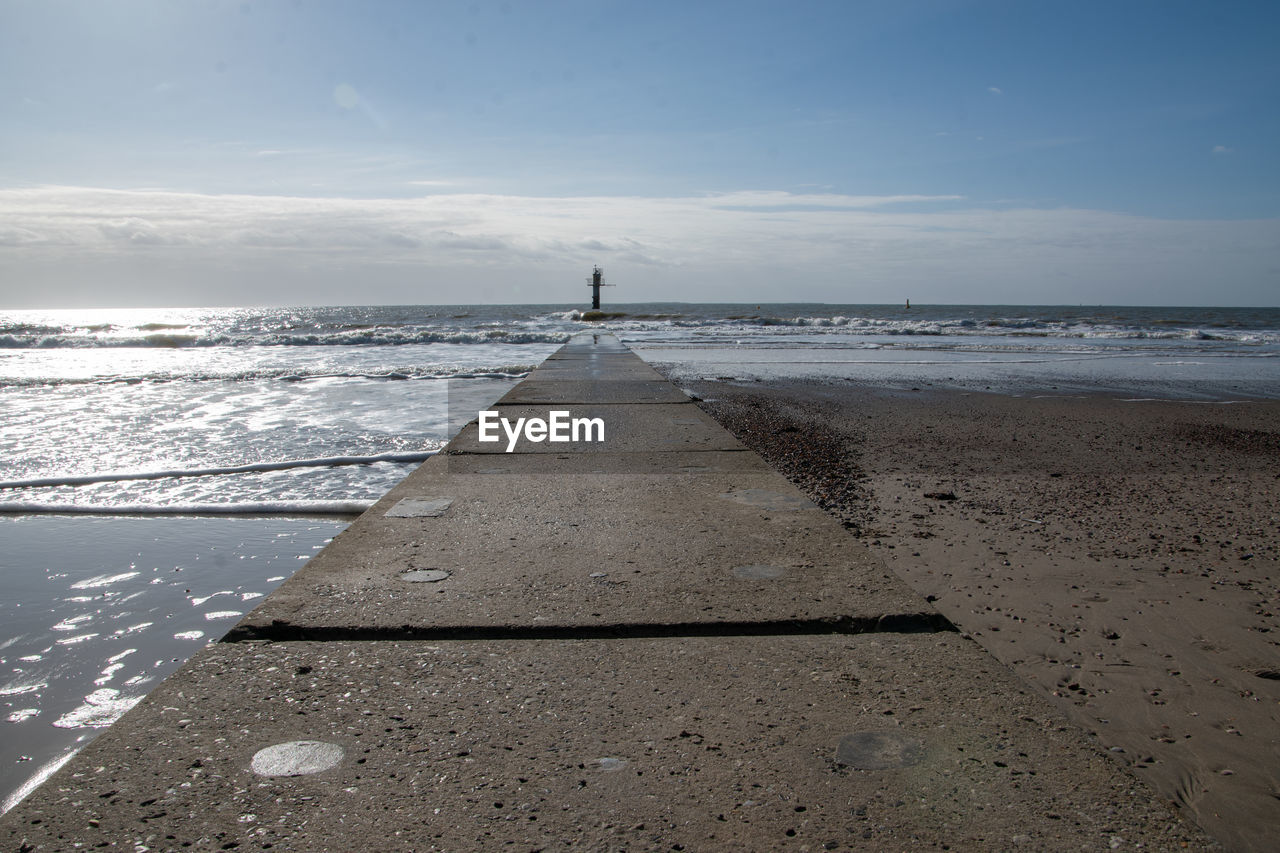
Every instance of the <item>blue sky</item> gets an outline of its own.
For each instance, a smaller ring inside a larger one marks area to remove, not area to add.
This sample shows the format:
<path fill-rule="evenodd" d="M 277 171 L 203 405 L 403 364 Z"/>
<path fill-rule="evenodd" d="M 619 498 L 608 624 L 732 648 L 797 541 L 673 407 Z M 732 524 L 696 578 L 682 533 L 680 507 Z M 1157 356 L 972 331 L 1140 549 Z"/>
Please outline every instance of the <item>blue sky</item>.
<path fill-rule="evenodd" d="M 132 304 L 581 301 L 581 281 L 597 262 L 620 284 L 617 300 L 899 302 L 1277 304 L 1280 287 L 1280 60 L 1280 4 L 1147 2 L 515 2 L 0 2 L 0 307 Z"/>

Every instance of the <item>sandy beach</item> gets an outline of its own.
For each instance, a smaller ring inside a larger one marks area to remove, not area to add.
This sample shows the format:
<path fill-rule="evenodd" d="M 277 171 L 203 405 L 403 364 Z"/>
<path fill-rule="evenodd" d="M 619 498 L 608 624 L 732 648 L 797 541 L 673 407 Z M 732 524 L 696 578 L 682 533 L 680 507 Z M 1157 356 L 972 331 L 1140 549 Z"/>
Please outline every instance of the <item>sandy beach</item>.
<path fill-rule="evenodd" d="M 1107 748 L 1115 760 L 1179 807 L 1230 850 L 1270 850 L 1280 829 L 1280 423 L 1280 402 L 1217 403 L 1082 396 L 1016 396 L 929 390 L 891 390 L 847 382 L 688 382 L 704 408 L 803 488 L 951 620 Z"/>

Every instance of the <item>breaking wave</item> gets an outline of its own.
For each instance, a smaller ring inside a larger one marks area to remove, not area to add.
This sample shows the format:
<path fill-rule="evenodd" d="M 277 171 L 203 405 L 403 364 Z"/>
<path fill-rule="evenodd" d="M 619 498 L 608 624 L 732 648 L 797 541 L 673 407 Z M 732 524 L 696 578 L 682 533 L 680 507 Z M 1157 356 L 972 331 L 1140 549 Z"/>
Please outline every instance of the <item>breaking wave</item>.
<path fill-rule="evenodd" d="M 108 472 L 84 475 L 68 475 L 4 481 L 0 481 L 0 489 L 13 489 L 87 485 L 96 483 L 179 478 L 268 472 L 310 467 L 334 467 L 380 463 L 410 463 L 426 461 L 438 450 L 406 453 L 393 453 L 359 456 L 340 456 L 202 468 L 171 469 L 137 472 Z"/>
<path fill-rule="evenodd" d="M 1158 315 L 1157 309 L 1086 309 L 1014 306 L 933 306 L 911 309 L 882 306 L 843 306 L 829 314 L 807 313 L 802 309 L 818 307 L 792 306 L 762 306 L 784 310 L 747 312 L 742 305 L 690 306 L 683 312 L 608 311 L 600 312 L 569 311 L 551 315 L 557 319 L 621 333 L 665 333 L 672 338 L 704 339 L 716 335 L 746 335 L 754 339 L 775 337 L 782 341 L 793 335 L 844 337 L 980 337 L 1090 339 L 1152 341 L 1212 341 L 1264 345 L 1280 343 L 1280 334 L 1274 315 L 1252 309 L 1188 309 L 1175 316 Z M 865 307 L 866 313 L 846 310 Z"/>
<path fill-rule="evenodd" d="M 930 319 L 912 320 L 836 315 L 832 316 L 756 316 L 719 318 L 687 317 L 658 321 L 631 316 L 600 325 L 612 329 L 640 331 L 685 330 L 706 333 L 775 335 L 784 336 L 789 333 L 875 336 L 930 337 L 953 336 L 1012 337 L 1081 339 L 1222 341 L 1252 344 L 1280 344 L 1280 331 L 1265 329 L 1209 329 L 1202 327 L 1152 327 L 1057 321 L 1015 317 L 978 320 L 970 318 Z"/>
<path fill-rule="evenodd" d="M 0 335 L 0 349 L 121 348 L 164 348 L 266 346 L 389 346 L 438 343 L 463 345 L 561 343 L 569 340 L 570 332 L 523 331 L 498 328 L 481 330 L 382 329 L 352 329 L 333 332 L 274 333 L 255 335 L 180 333 L 171 332 L 140 335 L 80 333 L 32 333 L 6 328 Z"/>
<path fill-rule="evenodd" d="M 196 309 L 104 318 L 97 313 L 84 317 L 50 312 L 0 313 L 0 350 L 103 348 L 140 348 L 170 350 L 216 347 L 379 347 L 421 344 L 482 345 L 559 344 L 583 329 L 693 336 L 709 334 L 892 336 L 984 336 L 1223 341 L 1250 344 L 1280 344 L 1280 322 L 1275 309 L 1084 306 L 953 305 L 907 307 L 874 305 L 647 303 L 610 306 L 606 311 L 587 311 L 566 306 L 441 306 L 237 309 Z"/>
<path fill-rule="evenodd" d="M 232 370 L 200 370 L 151 372 L 131 375 L 51 376 L 0 376 L 0 387 L 22 387 L 76 385 L 134 385 L 146 383 L 221 381 L 251 381 L 274 380 L 293 382 L 330 379 L 361 379 L 377 381 L 464 380 L 481 379 L 518 380 L 527 376 L 535 365 L 501 365 L 484 369 L 470 369 L 462 367 L 418 366 L 403 366 L 383 371 L 338 371 L 324 367 L 272 367 Z"/>

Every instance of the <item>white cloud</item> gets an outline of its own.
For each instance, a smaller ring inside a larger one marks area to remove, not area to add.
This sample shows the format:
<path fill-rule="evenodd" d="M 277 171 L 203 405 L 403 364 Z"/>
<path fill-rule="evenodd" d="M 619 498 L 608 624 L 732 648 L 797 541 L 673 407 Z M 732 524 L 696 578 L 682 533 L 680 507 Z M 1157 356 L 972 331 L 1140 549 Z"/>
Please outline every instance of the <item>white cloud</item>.
<path fill-rule="evenodd" d="M 988 87 L 987 90 L 989 93 L 1000 96 L 1004 94 L 1003 90 L 997 87 Z"/>
<path fill-rule="evenodd" d="M 1234 148 L 1222 145 L 1217 145 L 1212 149 L 1212 153 L 1218 155 L 1222 155 L 1234 153 Z"/>
<path fill-rule="evenodd" d="M 1182 222 L 1076 209 L 982 209 L 951 195 L 866 196 L 752 191 L 681 197 L 539 197 L 451 193 L 404 199 L 312 198 L 46 187 L 0 190 L 0 282 L 47 282 L 39 295 L 0 290 L 0 305 L 58 304 L 60 290 L 79 295 L 86 287 L 76 276 L 124 287 L 155 304 L 335 302 L 468 302 L 487 294 L 490 301 L 576 301 L 578 272 L 600 262 L 630 285 L 617 299 L 880 301 L 910 289 L 913 300 L 962 302 L 1259 303 L 1245 291 L 1272 282 L 1280 261 L 1280 220 Z"/>
<path fill-rule="evenodd" d="M 829 193 L 798 194 L 781 191 L 739 191 L 730 193 L 713 194 L 704 197 L 722 209 L 743 208 L 800 208 L 805 207 L 835 209 L 854 209 L 880 207 L 896 204 L 961 200 L 963 196 L 949 195 L 937 195 L 853 196 Z"/>

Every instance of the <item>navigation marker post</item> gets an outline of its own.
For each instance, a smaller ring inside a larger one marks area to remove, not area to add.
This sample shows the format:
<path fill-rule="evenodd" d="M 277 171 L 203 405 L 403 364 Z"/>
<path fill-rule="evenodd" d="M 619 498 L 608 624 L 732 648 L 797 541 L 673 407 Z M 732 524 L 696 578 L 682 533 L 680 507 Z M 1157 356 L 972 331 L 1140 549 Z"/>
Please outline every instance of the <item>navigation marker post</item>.
<path fill-rule="evenodd" d="M 605 283 L 603 279 L 603 270 L 597 265 L 593 267 L 593 275 L 588 281 L 593 290 L 592 305 L 592 310 L 600 310 L 600 288 L 606 286 L 614 286 Z"/>

